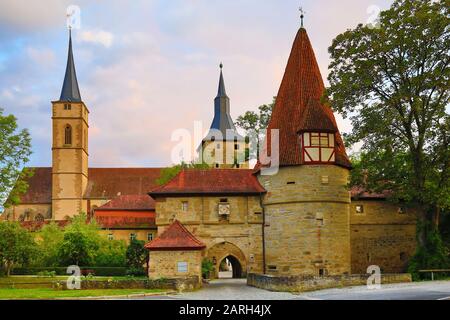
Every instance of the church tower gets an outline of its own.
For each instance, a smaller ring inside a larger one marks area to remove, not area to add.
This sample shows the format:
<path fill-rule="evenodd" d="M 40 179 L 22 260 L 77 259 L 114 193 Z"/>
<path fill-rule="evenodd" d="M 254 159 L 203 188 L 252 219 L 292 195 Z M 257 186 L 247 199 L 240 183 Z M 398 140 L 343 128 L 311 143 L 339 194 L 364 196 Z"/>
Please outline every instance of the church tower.
<path fill-rule="evenodd" d="M 264 237 L 266 264 L 266 273 L 277 275 L 337 275 L 350 273 L 350 227 L 349 223 L 350 197 L 347 186 L 351 166 L 331 108 L 320 100 L 325 88 L 310 40 L 303 25 L 296 35 L 269 125 L 264 154 L 271 155 L 271 134 L 272 130 L 279 130 L 279 169 L 276 175 L 264 175 L 263 167 L 271 165 L 269 159 L 261 159 L 256 168 L 259 180 L 268 192 L 263 201 L 265 218 Z"/>
<path fill-rule="evenodd" d="M 85 200 L 83 200 L 83 194 L 86 188 L 88 180 L 88 116 L 89 112 L 81 97 L 77 80 L 73 55 L 71 34 L 70 32 L 67 66 L 63 85 L 59 101 L 52 102 L 52 125 L 53 131 L 52 154 L 52 219 L 57 220 L 63 220 L 87 210 L 87 205 Z"/>
<path fill-rule="evenodd" d="M 249 169 L 248 159 L 246 159 L 246 153 L 247 145 L 245 139 L 237 131 L 230 114 L 230 100 L 226 92 L 223 74 L 223 65 L 220 63 L 220 74 L 218 92 L 214 102 L 214 118 L 207 136 L 203 139 L 201 147 L 201 154 L 203 162 L 217 169 Z"/>

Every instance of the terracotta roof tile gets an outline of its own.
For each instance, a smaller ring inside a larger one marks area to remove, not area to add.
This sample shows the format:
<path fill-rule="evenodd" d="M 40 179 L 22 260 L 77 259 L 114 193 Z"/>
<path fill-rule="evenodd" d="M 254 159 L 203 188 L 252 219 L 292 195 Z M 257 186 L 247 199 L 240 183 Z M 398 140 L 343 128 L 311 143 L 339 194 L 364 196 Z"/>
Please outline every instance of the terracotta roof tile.
<path fill-rule="evenodd" d="M 157 185 L 156 181 L 160 176 L 162 168 L 89 168 L 89 180 L 85 196 L 85 198 L 102 198 L 111 199 L 116 197 L 119 195 L 141 195 L 145 194 Z"/>
<path fill-rule="evenodd" d="M 154 189 L 149 193 L 152 197 L 176 195 L 193 194 L 258 194 L 266 192 L 257 179 L 253 174 L 253 170 L 227 169 L 188 169 L 182 171 L 175 177 L 163 186 Z"/>
<path fill-rule="evenodd" d="M 157 186 L 156 180 L 160 177 L 161 168 L 88 168 L 89 179 L 85 197 L 91 199 L 110 199 L 115 198 L 119 195 L 144 195 Z M 51 204 L 52 196 L 52 168 L 48 167 L 38 168 L 33 168 L 34 174 L 28 181 L 29 187 L 27 191 L 21 198 L 21 203 L 26 204 Z"/>
<path fill-rule="evenodd" d="M 298 136 L 298 131 L 313 129 L 330 131 L 335 132 L 337 153 L 336 158 L 336 164 L 346 167 L 351 167 L 336 121 L 331 108 L 322 104 L 321 99 L 325 89 L 323 81 L 310 40 L 305 29 L 301 28 L 297 33 L 277 97 L 271 119 L 268 128 L 268 133 L 272 129 L 279 129 L 279 146 L 280 166 L 301 165 L 302 161 Z M 268 134 L 267 139 L 267 148 L 270 155 L 271 138 Z M 261 166 L 258 162 L 256 170 Z"/>
<path fill-rule="evenodd" d="M 386 199 L 390 196 L 391 196 L 392 192 L 386 190 L 382 192 L 376 192 L 378 193 L 368 191 L 364 188 L 360 186 L 353 186 L 350 191 L 352 199 L 358 200 L 359 199 L 368 199 L 366 200 L 374 199 L 378 199 L 382 200 Z"/>
<path fill-rule="evenodd" d="M 29 186 L 27 192 L 21 196 L 21 203 L 28 204 L 51 204 L 52 198 L 52 168 L 46 167 L 36 167 L 32 168 L 34 175 L 27 180 Z"/>
<path fill-rule="evenodd" d="M 154 211 L 150 211 L 116 210 L 107 211 L 105 210 L 95 210 L 94 217 L 97 222 L 102 228 L 107 229 L 137 228 L 152 229 L 156 229 L 156 214 Z"/>
<path fill-rule="evenodd" d="M 105 210 L 155 210 L 155 200 L 146 194 L 144 195 L 123 195 L 115 198 L 108 202 L 104 205 L 96 209 L 100 211 Z"/>
<path fill-rule="evenodd" d="M 55 222 L 60 228 L 63 228 L 69 224 L 70 224 L 70 220 L 57 220 L 53 221 L 48 220 L 44 221 L 39 221 L 41 222 L 35 221 L 26 221 L 20 222 L 20 225 L 24 228 L 30 231 L 37 231 L 41 230 L 44 226 L 50 224 L 51 222 Z"/>
<path fill-rule="evenodd" d="M 207 246 L 199 240 L 190 232 L 176 219 L 161 235 L 154 240 L 146 244 L 145 248 L 151 251 L 160 251 L 183 250 L 202 250 Z"/>

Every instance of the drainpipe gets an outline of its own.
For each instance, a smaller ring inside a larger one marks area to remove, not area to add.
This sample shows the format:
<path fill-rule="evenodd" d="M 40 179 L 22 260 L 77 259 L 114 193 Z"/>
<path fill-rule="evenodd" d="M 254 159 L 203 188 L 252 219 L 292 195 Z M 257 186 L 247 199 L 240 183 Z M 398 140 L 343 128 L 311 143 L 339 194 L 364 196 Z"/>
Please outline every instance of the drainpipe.
<path fill-rule="evenodd" d="M 262 209 L 263 222 L 262 225 L 262 242 L 263 260 L 263 274 L 266 274 L 266 257 L 265 238 L 265 208 L 263 202 L 263 195 L 264 194 L 260 193 L 260 205 Z"/>

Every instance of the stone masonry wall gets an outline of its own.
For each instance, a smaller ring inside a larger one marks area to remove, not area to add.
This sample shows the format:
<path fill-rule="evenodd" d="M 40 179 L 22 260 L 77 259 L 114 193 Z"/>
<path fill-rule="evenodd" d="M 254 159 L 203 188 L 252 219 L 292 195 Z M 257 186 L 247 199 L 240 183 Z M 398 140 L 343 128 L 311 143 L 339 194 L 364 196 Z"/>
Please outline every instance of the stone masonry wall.
<path fill-rule="evenodd" d="M 149 267 L 148 271 L 150 279 L 169 278 L 175 278 L 198 277 L 200 282 L 202 278 L 201 271 L 201 264 L 203 255 L 203 251 L 151 251 L 149 254 Z M 178 262 L 187 262 L 188 265 L 187 272 L 178 272 Z"/>
<path fill-rule="evenodd" d="M 309 166 L 282 167 L 276 176 L 259 176 L 259 180 L 268 192 L 264 200 L 266 220 L 265 227 L 266 259 L 267 268 L 265 273 L 277 275 L 338 275 L 350 273 L 350 232 L 349 215 L 350 197 L 347 187 L 349 171 L 341 167 L 330 165 L 307 165 Z"/>
<path fill-rule="evenodd" d="M 342 275 L 321 277 L 313 276 L 278 276 L 255 274 L 249 274 L 247 278 L 247 285 L 271 291 L 288 292 L 300 292 L 342 287 L 351 286 L 366 285 L 369 275 L 364 274 L 358 275 Z M 385 284 L 411 282 L 412 279 L 410 274 L 383 274 L 381 280 L 381 285 Z"/>
<path fill-rule="evenodd" d="M 156 206 L 158 234 L 162 234 L 169 224 L 175 219 L 179 220 L 183 225 L 207 246 L 206 251 L 208 259 L 214 257 L 219 260 L 230 254 L 238 258 L 244 272 L 263 272 L 262 237 L 262 211 L 259 196 L 198 197 L 194 197 L 157 199 Z M 218 214 L 218 204 L 225 198 L 230 205 L 230 215 L 228 219 L 222 220 Z M 188 208 L 186 212 L 182 211 L 182 202 L 188 202 Z M 234 248 L 222 253 L 217 247 Z M 221 262 L 217 261 L 217 268 Z M 219 251 L 220 253 L 210 253 Z"/>

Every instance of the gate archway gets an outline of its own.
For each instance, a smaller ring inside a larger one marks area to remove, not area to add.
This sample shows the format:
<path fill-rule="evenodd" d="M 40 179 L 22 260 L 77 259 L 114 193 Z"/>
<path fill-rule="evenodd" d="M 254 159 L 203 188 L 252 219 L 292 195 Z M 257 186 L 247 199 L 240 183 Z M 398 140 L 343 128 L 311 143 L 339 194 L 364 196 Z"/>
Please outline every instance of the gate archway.
<path fill-rule="evenodd" d="M 244 254 L 240 248 L 233 244 L 229 242 L 223 242 L 215 245 L 208 249 L 207 254 L 208 259 L 213 262 L 214 266 L 214 272 L 209 276 L 213 279 L 219 278 L 220 264 L 221 266 L 222 261 L 226 260 L 230 263 L 232 272 L 232 278 L 245 278 L 247 269 L 247 262 Z"/>

